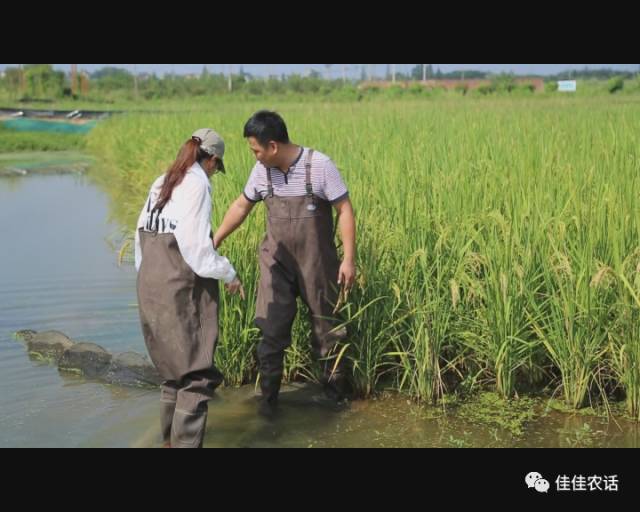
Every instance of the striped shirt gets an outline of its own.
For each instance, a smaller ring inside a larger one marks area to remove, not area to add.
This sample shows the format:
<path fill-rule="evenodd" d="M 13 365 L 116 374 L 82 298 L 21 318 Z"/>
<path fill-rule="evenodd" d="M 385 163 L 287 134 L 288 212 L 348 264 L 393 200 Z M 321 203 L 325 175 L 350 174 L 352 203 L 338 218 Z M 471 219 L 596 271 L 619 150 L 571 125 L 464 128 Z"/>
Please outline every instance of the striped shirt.
<path fill-rule="evenodd" d="M 311 175 L 312 188 L 315 195 L 333 204 L 337 204 L 348 197 L 348 191 L 339 171 L 332 160 L 324 154 L 314 150 L 312 158 Z M 301 152 L 286 174 L 277 168 L 270 168 L 274 192 L 274 196 L 287 197 L 306 196 L 306 177 L 305 162 L 310 148 L 301 148 Z M 258 161 L 253 168 L 244 190 L 245 197 L 250 201 L 256 203 L 266 198 L 268 194 L 267 168 Z"/>

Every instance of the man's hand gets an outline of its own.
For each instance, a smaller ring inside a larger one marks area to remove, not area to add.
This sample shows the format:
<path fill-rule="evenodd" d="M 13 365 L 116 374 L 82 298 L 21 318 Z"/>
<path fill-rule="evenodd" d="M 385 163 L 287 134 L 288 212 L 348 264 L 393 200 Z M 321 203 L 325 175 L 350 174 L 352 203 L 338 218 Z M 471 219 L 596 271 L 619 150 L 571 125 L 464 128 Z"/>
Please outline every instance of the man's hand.
<path fill-rule="evenodd" d="M 338 284 L 343 285 L 346 291 L 349 291 L 352 287 L 355 281 L 356 274 L 356 270 L 355 263 L 349 260 L 344 260 L 341 265 L 339 269 L 338 278 Z"/>
<path fill-rule="evenodd" d="M 242 300 L 246 299 L 245 298 L 245 294 L 243 286 L 240 280 L 236 277 L 231 283 L 225 284 L 225 290 L 232 295 L 239 294 Z"/>

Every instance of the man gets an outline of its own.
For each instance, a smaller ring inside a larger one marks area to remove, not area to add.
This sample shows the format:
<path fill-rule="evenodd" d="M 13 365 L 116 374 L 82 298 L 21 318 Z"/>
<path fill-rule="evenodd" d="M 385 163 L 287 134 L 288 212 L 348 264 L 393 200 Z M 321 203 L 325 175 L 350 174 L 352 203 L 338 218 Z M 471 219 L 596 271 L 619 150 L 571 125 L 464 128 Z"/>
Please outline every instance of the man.
<path fill-rule="evenodd" d="M 354 283 L 356 272 L 355 218 L 347 189 L 338 170 L 329 157 L 317 151 L 290 142 L 285 121 L 275 112 L 259 111 L 249 119 L 244 128 L 244 135 L 257 160 L 242 194 L 230 207 L 214 237 L 215 248 L 240 226 L 258 202 L 263 201 L 267 208 L 267 234 L 260 248 L 260 278 L 256 310 L 256 324 L 263 336 L 258 348 L 260 380 L 262 395 L 260 412 L 270 417 L 275 411 L 282 377 L 284 352 L 291 343 L 291 330 L 297 310 L 296 298 L 301 297 L 310 310 L 312 329 L 312 345 L 314 357 L 323 358 L 323 387 L 328 396 L 340 402 L 347 392 L 347 377 L 343 358 L 331 358 L 337 343 L 346 337 L 346 329 L 337 327 L 339 323 L 334 314 L 341 287 L 347 292 Z M 344 259 L 340 263 L 335 245 L 332 206 L 338 214 L 338 225 L 344 248 Z"/>

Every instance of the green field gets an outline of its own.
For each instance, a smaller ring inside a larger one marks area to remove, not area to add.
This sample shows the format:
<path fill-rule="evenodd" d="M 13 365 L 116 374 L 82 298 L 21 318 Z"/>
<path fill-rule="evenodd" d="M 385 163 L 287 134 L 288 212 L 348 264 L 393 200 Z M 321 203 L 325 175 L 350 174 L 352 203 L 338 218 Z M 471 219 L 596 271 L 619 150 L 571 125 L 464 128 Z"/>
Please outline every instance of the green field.
<path fill-rule="evenodd" d="M 98 125 L 88 136 L 87 146 L 101 163 L 94 174 L 112 196 L 118 218 L 132 229 L 152 180 L 166 170 L 180 146 L 196 128 L 211 126 L 227 140 L 227 175 L 214 178 L 214 226 L 218 224 L 231 201 L 239 195 L 255 160 L 242 137 L 243 122 L 258 108 L 275 108 L 285 117 L 293 140 L 331 155 L 341 170 L 350 190 L 357 217 L 360 278 L 342 313 L 350 331 L 346 354 L 354 362 L 354 381 L 364 397 L 381 389 L 403 390 L 420 402 L 434 402 L 484 389 L 495 390 L 504 398 L 537 393 L 562 399 L 570 409 L 625 400 L 629 413 L 640 420 L 640 102 L 636 96 L 600 97 L 488 98 L 366 102 L 302 103 L 268 100 L 183 107 L 184 113 L 116 116 Z M 259 334 L 253 325 L 254 297 L 257 281 L 257 249 L 264 232 L 263 206 L 220 249 L 237 268 L 251 298 L 246 303 L 222 293 L 221 340 L 215 360 L 233 386 L 255 378 L 253 350 Z M 294 328 L 294 343 L 287 355 L 286 379 L 313 378 L 315 370 L 309 359 L 307 322 L 298 318 Z"/>
<path fill-rule="evenodd" d="M 0 154 L 15 152 L 49 151 L 79 150 L 84 148 L 86 138 L 84 134 L 78 133 L 73 133 L 34 131 L 19 131 L 15 126 L 16 121 L 22 122 L 30 120 L 12 120 L 4 122 L 0 120 Z"/>

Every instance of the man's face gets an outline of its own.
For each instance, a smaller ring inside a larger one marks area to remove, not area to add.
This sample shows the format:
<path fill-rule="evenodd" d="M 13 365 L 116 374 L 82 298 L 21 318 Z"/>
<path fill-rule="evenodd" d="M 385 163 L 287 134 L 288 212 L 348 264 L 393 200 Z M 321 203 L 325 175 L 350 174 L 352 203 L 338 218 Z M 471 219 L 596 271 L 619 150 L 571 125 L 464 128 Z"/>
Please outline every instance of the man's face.
<path fill-rule="evenodd" d="M 266 167 L 274 167 L 278 152 L 278 144 L 272 141 L 265 146 L 263 146 L 253 137 L 249 137 L 247 140 L 250 148 L 258 161 Z"/>

